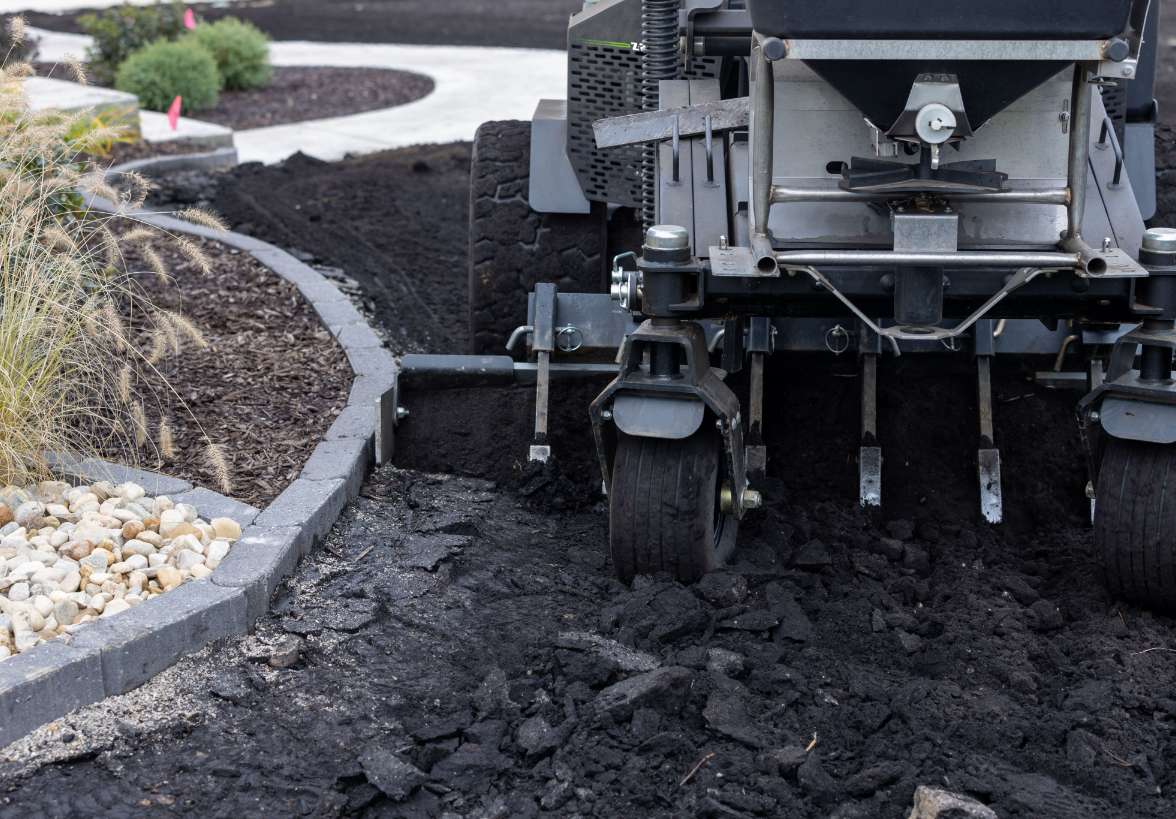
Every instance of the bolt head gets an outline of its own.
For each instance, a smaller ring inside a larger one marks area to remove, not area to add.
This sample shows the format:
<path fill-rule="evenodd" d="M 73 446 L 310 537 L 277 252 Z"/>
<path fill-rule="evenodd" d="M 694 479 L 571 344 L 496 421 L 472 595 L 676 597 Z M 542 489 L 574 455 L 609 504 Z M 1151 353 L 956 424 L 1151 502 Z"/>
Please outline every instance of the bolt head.
<path fill-rule="evenodd" d="M 775 61 L 783 59 L 787 56 L 787 46 L 781 39 L 774 37 L 769 37 L 764 39 L 762 46 L 764 58 L 769 61 Z"/>
<path fill-rule="evenodd" d="M 762 505 L 762 496 L 760 492 L 749 488 L 744 490 L 742 498 L 744 508 L 750 510 L 759 509 Z"/>
<path fill-rule="evenodd" d="M 685 227 L 674 225 L 654 225 L 647 230 L 644 243 L 647 248 L 658 250 L 680 250 L 689 248 L 690 240 L 689 234 Z"/>

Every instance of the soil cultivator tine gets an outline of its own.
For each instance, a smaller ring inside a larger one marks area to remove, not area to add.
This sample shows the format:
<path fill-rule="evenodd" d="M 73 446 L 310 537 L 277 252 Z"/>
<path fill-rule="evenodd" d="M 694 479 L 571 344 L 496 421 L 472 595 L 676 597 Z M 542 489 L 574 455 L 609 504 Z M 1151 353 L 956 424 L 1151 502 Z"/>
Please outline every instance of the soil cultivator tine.
<path fill-rule="evenodd" d="M 531 345 L 537 356 L 535 415 L 533 443 L 529 446 L 528 461 L 534 463 L 545 463 L 551 458 L 551 449 L 548 439 L 548 420 L 551 355 L 554 351 L 555 331 L 556 287 L 550 283 L 538 283 L 535 288 L 533 301 L 534 313 Z"/>
<path fill-rule="evenodd" d="M 980 428 L 980 447 L 978 451 L 978 474 L 979 480 L 981 512 L 986 521 L 992 524 L 1002 523 L 1003 517 L 1003 499 L 1002 495 L 999 450 L 994 447 L 991 383 L 991 355 L 981 355 L 977 357 L 978 371 L 979 414 Z"/>
<path fill-rule="evenodd" d="M 1003 501 L 1002 497 L 999 450 L 994 448 L 978 450 L 978 455 L 981 511 L 984 518 L 991 524 L 1000 524 L 1003 519 Z"/>
<path fill-rule="evenodd" d="M 881 476 L 882 456 L 881 449 L 877 444 L 877 354 L 865 354 L 862 360 L 862 444 L 859 454 L 859 502 L 862 507 L 879 507 L 881 503 Z"/>
<path fill-rule="evenodd" d="M 881 447 L 861 447 L 859 455 L 860 469 L 860 503 L 862 507 L 879 507 L 881 503 L 881 468 L 882 460 Z"/>

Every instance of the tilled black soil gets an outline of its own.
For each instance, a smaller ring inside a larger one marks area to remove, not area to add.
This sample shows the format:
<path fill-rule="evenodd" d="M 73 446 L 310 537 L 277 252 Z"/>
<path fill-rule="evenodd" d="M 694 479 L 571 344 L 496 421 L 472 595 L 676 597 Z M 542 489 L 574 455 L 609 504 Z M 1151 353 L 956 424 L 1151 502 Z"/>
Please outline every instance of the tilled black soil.
<path fill-rule="evenodd" d="M 654 578 L 627 588 L 609 579 L 606 526 L 582 418 L 589 387 L 560 385 L 555 393 L 560 471 L 522 471 L 530 398 L 524 390 L 440 394 L 411 405 L 398 454 L 402 466 L 467 470 L 496 482 L 387 468 L 375 474 L 320 553 L 305 563 L 259 628 L 261 641 L 304 640 L 297 663 L 277 671 L 228 647 L 192 665 L 191 712 L 141 733 L 129 722 L 123 738 L 80 743 L 73 758 L 8 780 L 9 814 L 117 813 L 148 805 L 186 814 L 454 816 L 905 816 L 916 785 L 931 784 L 973 795 L 1009 817 L 1173 816 L 1176 634 L 1172 620 L 1116 603 L 1103 592 L 1091 552 L 1082 460 L 1071 413 L 1076 395 L 1044 391 L 1015 368 L 996 372 L 997 440 L 1003 451 L 1008 524 L 994 529 L 977 521 L 975 387 L 971 361 L 913 356 L 884 364 L 879 384 L 886 515 L 864 514 L 854 501 L 859 376 L 853 361 L 801 360 L 772 368 L 768 507 L 746 523 L 734 565 L 693 588 Z M 462 340 L 460 320 L 421 341 L 428 311 L 463 313 L 465 293 L 463 145 L 382 154 L 329 166 L 299 157 L 276 169 L 247 168 L 204 184 L 207 197 L 239 227 L 344 268 L 368 288 L 384 328 L 411 350 Z M 147 709 L 169 693 L 149 687 L 140 694 Z M 84 711 L 63 728 L 85 738 Z"/>
<path fill-rule="evenodd" d="M 1017 537 L 955 521 L 872 520 L 838 497 L 797 508 L 777 501 L 746 527 L 737 564 L 691 588 L 652 578 L 627 589 L 607 577 L 604 518 L 599 509 L 548 515 L 489 483 L 387 469 L 377 472 L 318 555 L 305 563 L 258 629 L 269 650 L 249 649 L 214 672 L 180 667 L 186 713 L 143 735 L 128 721 L 121 736 L 94 747 L 79 739 L 76 755 L 10 783 L 0 816 L 122 814 L 148 808 L 192 815 L 536 816 L 905 816 L 917 784 L 935 784 L 975 795 L 1007 817 L 1171 816 L 1173 811 L 1172 656 L 1172 623 L 1107 601 L 1093 576 L 1081 527 Z M 82 711 L 55 734 L 86 735 L 87 717 Z M 769 481 L 769 497 L 787 491 Z"/>
<path fill-rule="evenodd" d="M 208 206 L 228 221 L 232 229 L 291 249 L 304 259 L 339 267 L 361 284 L 396 352 L 449 350 L 463 353 L 468 347 L 466 266 L 469 187 L 469 144 L 457 143 L 383 152 L 329 164 L 299 153 L 277 166 L 243 165 L 230 174 L 182 173 L 160 180 L 151 205 L 165 208 L 189 205 Z"/>
<path fill-rule="evenodd" d="M 975 376 L 970 360 L 914 357 L 886 361 L 879 380 L 885 515 L 866 514 L 855 503 L 859 375 L 853 361 L 801 360 L 772 367 L 767 507 L 746 522 L 734 564 L 690 589 L 657 577 L 625 587 L 608 578 L 606 516 L 598 498 L 582 420 L 587 387 L 558 386 L 554 396 L 560 471 L 522 471 L 529 396 L 518 389 L 434 395 L 412 407 L 395 467 L 378 470 L 321 548 L 279 594 L 253 642 L 212 650 L 176 669 L 174 690 L 153 684 L 106 710 L 153 711 L 158 722 L 147 730 L 128 720 L 116 738 L 89 739 L 86 709 L 38 740 L 77 749 L 41 751 L 52 766 L 0 768 L 7 792 L 0 816 L 121 814 L 514 817 L 518 816 L 905 817 L 919 783 L 973 795 L 1005 817 L 1168 817 L 1176 814 L 1176 622 L 1109 599 L 1098 580 L 1082 492 L 1085 476 L 1072 413 L 1075 394 L 1044 391 L 1011 366 L 995 373 L 997 442 L 1003 452 L 1007 523 L 994 529 L 977 520 Z M 466 146 L 385 153 L 328 166 L 298 157 L 275 169 L 245 168 L 218 180 L 178 180 L 164 195 L 209 200 L 238 227 L 344 269 L 362 284 L 398 351 L 464 346 Z M 429 475 L 420 468 L 472 471 L 478 478 Z M 181 694 L 184 714 L 157 718 Z"/>

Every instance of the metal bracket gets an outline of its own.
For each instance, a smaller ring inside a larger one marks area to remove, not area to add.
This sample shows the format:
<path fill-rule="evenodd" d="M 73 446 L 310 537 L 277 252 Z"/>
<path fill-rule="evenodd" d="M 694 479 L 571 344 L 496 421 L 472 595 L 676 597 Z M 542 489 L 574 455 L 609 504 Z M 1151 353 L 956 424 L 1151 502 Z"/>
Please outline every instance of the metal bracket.
<path fill-rule="evenodd" d="M 924 328 L 925 332 L 911 332 L 899 327 L 882 327 L 868 316 L 847 297 L 821 272 L 810 266 L 786 268 L 790 272 L 803 272 L 841 301 L 849 310 L 871 330 L 890 342 L 895 355 L 900 355 L 898 340 L 915 341 L 933 341 L 954 338 L 962 335 L 1009 294 L 1026 285 L 1045 271 L 1039 268 L 1021 268 L 1002 287 L 971 315 L 953 328 L 932 327 Z"/>
<path fill-rule="evenodd" d="M 748 126 L 750 116 L 749 99 L 744 97 L 601 119 L 592 123 L 597 147 L 603 149 L 672 139 L 676 130 L 680 137 L 692 137 L 743 128 Z"/>
<path fill-rule="evenodd" d="M 591 404 L 589 412 L 605 489 L 611 491 L 612 464 L 615 451 L 614 429 L 607 414 L 615 396 L 621 392 L 660 397 L 683 397 L 700 401 L 716 419 L 723 444 L 723 469 L 725 479 L 732 488 L 730 515 L 741 520 L 746 509 L 745 498 L 748 482 L 742 419 L 739 400 L 711 366 L 704 330 L 698 323 L 686 321 L 672 326 L 658 326 L 647 320 L 625 339 L 620 350 L 620 373 Z M 682 350 L 682 378 L 664 379 L 653 377 L 642 370 L 641 363 L 646 347 L 658 344 L 674 344 Z"/>

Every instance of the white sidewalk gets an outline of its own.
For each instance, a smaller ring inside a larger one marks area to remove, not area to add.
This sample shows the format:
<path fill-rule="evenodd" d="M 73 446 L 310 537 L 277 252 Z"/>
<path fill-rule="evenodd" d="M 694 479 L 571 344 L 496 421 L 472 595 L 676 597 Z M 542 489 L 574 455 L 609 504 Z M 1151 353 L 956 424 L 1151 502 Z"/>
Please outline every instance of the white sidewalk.
<path fill-rule="evenodd" d="M 241 161 L 277 162 L 299 151 L 330 162 L 350 153 L 363 153 L 417 144 L 470 140 L 481 123 L 493 119 L 530 119 L 540 98 L 564 98 L 566 94 L 566 53 L 554 50 L 440 46 L 275 42 L 270 48 L 274 66 L 331 66 L 399 69 L 429 75 L 435 82 L 434 92 L 421 99 L 398 107 L 348 116 L 240 131 L 234 137 Z M 29 29 L 40 41 L 40 60 L 53 62 L 68 56 L 83 57 L 89 37 Z"/>

